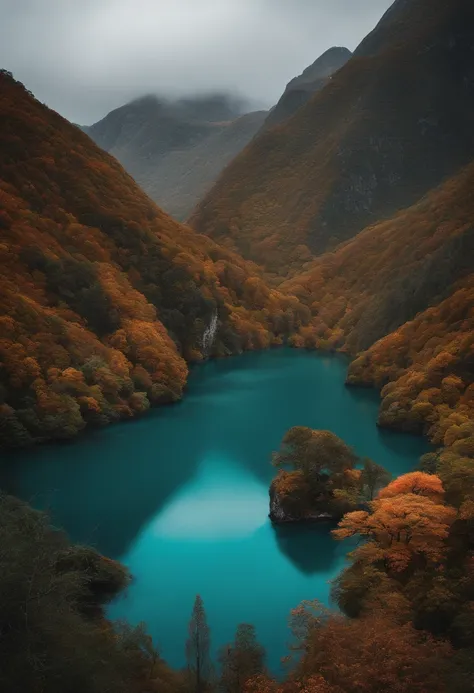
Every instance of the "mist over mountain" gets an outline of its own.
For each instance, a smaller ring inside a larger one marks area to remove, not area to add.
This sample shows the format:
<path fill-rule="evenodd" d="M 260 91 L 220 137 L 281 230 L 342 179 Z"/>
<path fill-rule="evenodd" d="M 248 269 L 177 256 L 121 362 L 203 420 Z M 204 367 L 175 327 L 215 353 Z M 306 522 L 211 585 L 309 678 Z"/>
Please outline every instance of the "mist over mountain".
<path fill-rule="evenodd" d="M 34 75 L 39 54 L 50 85 L 68 79 L 78 107 L 82 75 L 91 100 L 81 113 L 109 112 L 111 104 L 125 103 L 92 126 L 80 128 L 44 104 L 9 71 L 0 69 L 0 693 L 472 693 L 474 680 L 474 0 L 396 0 L 352 55 L 345 46 L 389 0 L 4 0 L 0 51 L 17 49 Z M 312 64 L 290 82 L 272 112 L 258 110 L 234 94 L 236 73 L 248 81 L 246 94 L 280 93 L 297 65 Z M 132 427 L 119 423 L 146 414 L 152 406 L 171 406 Z M 223 81 L 230 92 L 202 91 Z M 97 548 L 70 544 L 66 533 Z M 14 25 L 30 27 L 18 43 Z M 4 494 L 13 492 L 48 515 Z M 91 434 L 77 445 L 64 445 L 83 433 Z M 286 75 L 279 92 L 272 91 L 276 78 Z"/>
<path fill-rule="evenodd" d="M 100 147 L 117 158 L 148 195 L 158 204 L 180 221 L 186 220 L 195 207 L 211 188 L 222 172 L 261 130 L 273 127 L 289 118 L 329 81 L 332 75 L 350 59 L 352 53 L 346 48 L 334 47 L 327 51 L 288 84 L 281 98 L 271 111 L 251 111 L 251 105 L 247 100 L 231 94 L 217 93 L 173 99 L 152 95 L 144 95 L 111 112 L 97 124 L 81 127 Z"/>
<path fill-rule="evenodd" d="M 409 2 L 399 0 L 357 50 L 355 54 L 324 87 L 279 128 L 268 129 L 258 136 L 239 158 L 228 167 L 192 216 L 195 228 L 277 272 L 287 272 L 289 266 L 296 268 L 316 254 L 329 250 L 360 232 L 364 227 L 407 207 L 470 161 L 474 153 L 472 114 L 474 107 L 474 6 L 464 0 L 413 0 Z"/>
<path fill-rule="evenodd" d="M 211 94 L 172 100 L 150 95 L 135 100 L 113 111 L 95 125 L 82 128 L 99 146 L 117 158 L 138 183 L 156 202 L 177 219 L 184 220 L 198 202 L 210 188 L 226 165 L 244 148 L 260 128 L 266 116 L 266 112 L 247 113 L 250 106 L 244 99 L 226 94 Z"/>

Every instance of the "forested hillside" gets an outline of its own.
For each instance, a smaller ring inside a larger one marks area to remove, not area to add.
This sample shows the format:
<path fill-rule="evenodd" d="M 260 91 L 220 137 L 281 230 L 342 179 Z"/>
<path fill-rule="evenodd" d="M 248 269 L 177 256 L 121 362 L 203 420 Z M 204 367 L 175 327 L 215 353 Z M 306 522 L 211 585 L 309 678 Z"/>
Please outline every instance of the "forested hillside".
<path fill-rule="evenodd" d="M 280 288 L 298 296 L 312 311 L 312 322 L 291 340 L 296 346 L 346 351 L 358 357 L 350 367 L 348 383 L 378 386 L 382 391 L 381 425 L 427 434 L 435 444 L 443 444 L 470 457 L 474 415 L 471 390 L 474 384 L 472 322 L 473 283 L 474 141 L 469 123 L 474 109 L 474 5 L 461 0 L 448 3 L 398 0 L 330 83 L 281 128 L 275 128 L 257 139 L 227 170 L 212 193 L 201 203 L 192 220 L 195 227 L 259 262 L 280 284 Z"/>
<path fill-rule="evenodd" d="M 271 485 L 270 516 L 274 521 L 332 518 L 332 538 L 352 541 L 345 568 L 331 583 L 332 610 L 315 601 L 304 601 L 289 613 L 288 651 L 280 677 L 269 670 L 253 624 L 237 624 L 236 636 L 216 653 L 202 598 L 198 594 L 182 644 L 187 666 L 178 673 L 165 664 L 142 623 L 137 628 L 107 619 L 107 605 L 129 585 L 132 577 L 124 566 L 87 547 L 74 545 L 47 516 L 0 492 L 0 693 L 472 693 L 474 677 L 474 128 L 474 5 L 471 0 L 397 0 L 352 58 L 323 85 L 311 70 L 290 85 L 272 123 L 233 161 L 192 216 L 192 227 L 179 224 L 155 205 L 118 163 L 83 132 L 37 101 L 10 73 L 0 73 L 0 449 L 74 437 L 84 429 L 140 415 L 153 405 L 175 402 L 184 394 L 190 363 L 288 343 L 297 348 L 342 351 L 352 357 L 346 384 L 381 389 L 380 426 L 427 436 L 433 445 L 415 470 L 390 481 L 382 460 L 363 459 L 332 431 L 313 430 L 299 421 L 284 435 L 279 451 L 267 456 L 280 471 Z M 185 211 L 197 189 L 215 176 L 214 164 L 225 151 L 228 157 L 262 122 L 263 115 L 235 117 L 221 102 L 180 104 L 186 119 L 165 113 L 169 127 L 162 139 L 152 139 L 157 102 L 147 100 L 133 114 L 144 121 L 135 141 L 135 125 L 117 113 L 99 127 L 104 147 L 113 151 L 120 138 L 143 163 L 153 141 L 164 176 L 152 183 Z M 166 568 L 175 580 L 187 580 L 201 556 L 197 543 L 182 535 Z M 311 591 L 330 562 L 342 557 L 330 549 L 304 578 Z M 246 538 L 218 539 L 234 552 L 236 576 L 256 568 L 241 561 L 238 547 Z M 164 642 L 175 626 L 177 598 L 155 583 L 171 604 L 173 623 L 163 623 L 158 642 Z M 199 503 L 179 506 L 179 522 L 186 507 L 193 523 L 209 497 L 187 490 Z M 209 413 L 209 451 L 231 465 L 214 436 L 215 421 Z M 280 534 L 274 526 L 277 548 L 282 554 L 298 535 Z M 252 583 L 251 600 L 277 628 L 270 601 L 258 605 Z M 160 476 L 178 460 L 174 451 L 157 461 Z M 216 517 L 219 524 L 226 498 L 217 485 Z M 300 391 L 287 388 L 282 400 L 289 409 Z M 159 532 L 157 514 L 137 531 Z M 143 595 L 152 623 L 155 604 L 145 586 Z M 325 404 L 332 393 L 321 387 L 310 393 Z M 279 599 L 290 570 L 274 580 Z M 79 505 L 88 501 L 86 481 L 78 485 Z M 158 572 L 164 567 L 163 557 L 150 541 Z M 183 137 L 195 158 L 181 158 Z M 237 415 L 223 431 L 244 428 Z M 222 599 L 240 600 L 224 583 Z M 194 174 L 186 182 L 177 174 L 190 166 Z M 111 522 L 107 503 L 99 503 L 105 522 Z M 104 487 L 114 481 L 97 466 Z M 219 561 L 212 558 L 208 569 L 219 574 Z M 185 447 L 197 444 L 192 435 L 183 437 Z M 179 551 L 189 563 L 174 563 Z M 214 153 L 203 167 L 211 141 Z M 259 428 L 272 416 L 263 411 Z M 248 534 L 261 531 L 265 517 Z M 310 527 L 311 537 L 325 527 Z"/>
<path fill-rule="evenodd" d="M 212 628 L 208 627 L 203 600 L 197 596 L 189 624 L 188 638 L 182 633 L 187 667 L 176 673 L 164 663 L 142 624 L 135 628 L 106 619 L 107 604 L 129 585 L 131 576 L 124 567 L 87 547 L 71 545 L 66 536 L 49 524 L 48 518 L 11 497 L 0 495 L 0 537 L 3 543 L 0 558 L 0 613 L 4 624 L 0 652 L 0 682 L 2 692 L 61 693 L 65 691 L 135 693 L 193 693 L 197 690 L 237 693 L 381 693 L 470 693 L 472 689 L 474 632 L 472 548 L 473 490 L 472 478 L 462 478 L 451 470 L 441 476 L 416 472 L 398 478 L 381 491 L 365 510 L 346 514 L 333 534 L 337 540 L 358 535 L 362 540 L 333 586 L 333 596 L 341 611 L 331 611 L 316 601 L 304 601 L 289 613 L 289 644 L 284 680 L 276 681 L 266 667 L 265 654 L 250 623 L 238 624 L 234 640 L 220 649 L 216 667 L 211 657 Z"/>
<path fill-rule="evenodd" d="M 283 276 L 297 272 L 306 261 L 358 233 L 366 226 L 416 202 L 428 191 L 456 172 L 474 157 L 474 138 L 471 122 L 474 103 L 474 6 L 466 0 L 413 0 L 409 2 L 399 0 L 345 66 L 335 74 L 332 80 L 288 121 L 256 138 L 227 169 L 193 214 L 191 222 L 195 228 L 263 265 L 267 271 Z"/>
<path fill-rule="evenodd" d="M 224 355 L 280 343 L 310 313 L 297 300 L 267 288 L 253 267 L 168 217 L 145 196 L 114 158 L 104 153 L 81 131 L 41 104 L 6 72 L 0 73 L 0 211 L 2 282 L 0 297 L 0 436 L 4 445 L 21 445 L 40 440 L 71 437 L 88 424 L 99 425 L 141 413 L 153 403 L 169 402 L 180 398 L 187 379 L 187 363 L 211 355 Z"/>
<path fill-rule="evenodd" d="M 334 251 L 312 261 L 303 272 L 281 284 L 282 288 L 296 293 L 312 310 L 315 317 L 315 337 L 319 346 L 341 348 L 353 353 L 366 349 L 379 339 L 415 317 L 419 313 L 449 297 L 464 281 L 468 281 L 474 268 L 473 258 L 474 238 L 472 223 L 474 211 L 474 163 L 471 163 L 458 174 L 434 190 L 414 205 L 398 213 L 390 219 L 373 224 Z"/>
<path fill-rule="evenodd" d="M 375 224 L 335 251 L 315 260 L 307 272 L 283 284 L 283 288 L 298 295 L 311 309 L 314 320 L 293 341 L 299 346 L 344 350 L 359 357 L 350 365 L 348 380 L 350 384 L 372 385 L 382 389 L 382 403 L 379 421 L 381 425 L 428 435 L 435 444 L 445 446 L 452 463 L 471 466 L 474 453 L 474 266 L 473 258 L 474 238 L 472 222 L 474 211 L 474 164 L 470 164 L 459 174 L 412 207 L 396 215 L 393 219 Z"/>
<path fill-rule="evenodd" d="M 185 220 L 198 202 L 210 189 L 224 168 L 250 141 L 261 127 L 267 115 L 265 111 L 247 113 L 240 102 L 224 95 L 216 95 L 170 102 L 150 95 L 136 100 L 113 111 L 100 121 L 89 127 L 82 128 L 99 146 L 117 158 L 138 184 L 157 204 L 178 220 Z"/>
<path fill-rule="evenodd" d="M 105 616 L 106 607 L 130 582 L 131 576 L 124 566 L 101 555 L 92 548 L 71 544 L 65 533 L 50 525 L 49 518 L 15 498 L 0 493 L 0 537 L 2 549 L 0 556 L 0 613 L 3 625 L 0 653 L 0 688 L 3 693 L 31 693 L 77 691 L 92 693 L 111 691 L 115 693 L 174 692 L 182 686 L 181 676 L 169 668 L 158 655 L 143 625 L 134 628 L 127 624 L 111 623 Z"/>

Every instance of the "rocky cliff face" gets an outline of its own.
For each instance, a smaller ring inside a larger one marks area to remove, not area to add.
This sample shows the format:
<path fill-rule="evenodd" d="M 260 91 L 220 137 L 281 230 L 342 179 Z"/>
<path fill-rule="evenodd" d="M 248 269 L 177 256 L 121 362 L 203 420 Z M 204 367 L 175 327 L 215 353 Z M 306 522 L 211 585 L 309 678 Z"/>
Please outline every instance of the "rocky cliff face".
<path fill-rule="evenodd" d="M 314 522 L 329 521 L 337 519 L 335 516 L 327 512 L 317 512 L 298 514 L 293 514 L 284 509 L 279 496 L 276 490 L 273 482 L 270 487 L 270 509 L 269 516 L 272 522 L 276 524 L 286 524 L 302 522 Z"/>

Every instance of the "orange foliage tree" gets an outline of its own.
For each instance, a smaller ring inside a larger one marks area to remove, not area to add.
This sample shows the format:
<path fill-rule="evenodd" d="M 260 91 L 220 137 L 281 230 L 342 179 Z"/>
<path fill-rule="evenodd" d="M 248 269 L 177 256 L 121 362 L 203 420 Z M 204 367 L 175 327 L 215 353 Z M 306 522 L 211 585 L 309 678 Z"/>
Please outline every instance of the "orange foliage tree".
<path fill-rule="evenodd" d="M 337 529 L 333 531 L 333 536 L 339 540 L 358 535 L 370 539 L 354 552 L 354 559 L 375 563 L 381 561 L 396 572 L 403 571 L 415 560 L 420 557 L 427 561 L 436 562 L 442 558 L 445 548 L 445 541 L 449 534 L 449 529 L 456 517 L 456 512 L 453 508 L 445 506 L 426 497 L 411 493 L 405 493 L 401 495 L 384 497 L 370 503 L 371 512 L 357 511 L 347 514 L 341 521 Z"/>

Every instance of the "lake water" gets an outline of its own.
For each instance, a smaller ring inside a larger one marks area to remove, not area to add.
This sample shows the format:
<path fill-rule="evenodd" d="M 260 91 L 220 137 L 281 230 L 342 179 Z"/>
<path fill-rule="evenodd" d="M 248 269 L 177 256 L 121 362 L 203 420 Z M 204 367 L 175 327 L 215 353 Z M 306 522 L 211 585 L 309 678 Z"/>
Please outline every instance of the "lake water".
<path fill-rule="evenodd" d="M 66 528 L 73 540 L 87 543 L 128 565 L 135 579 L 127 595 L 110 608 L 110 616 L 135 623 L 145 621 L 163 657 L 173 666 L 183 666 L 187 625 L 196 593 L 202 595 L 211 629 L 213 651 L 232 639 L 237 623 L 250 622 L 256 625 L 259 640 L 267 649 L 269 666 L 276 672 L 290 637 L 286 625 L 289 611 L 304 599 L 318 599 L 328 603 L 331 581 L 344 566 L 348 546 L 331 540 L 330 526 L 274 528 L 268 520 L 268 487 L 274 471 L 269 458 L 290 426 L 301 425 L 333 431 L 356 449 L 358 455 L 370 457 L 397 475 L 410 471 L 428 447 L 423 439 L 379 430 L 375 425 L 379 400 L 376 391 L 345 388 L 346 360 L 287 348 L 210 362 L 193 370 L 184 402 L 152 411 L 147 417 L 90 433 L 72 444 L 43 447 L 17 455 L 7 471 L 2 473 L 2 488 L 31 502 L 36 507 L 49 509 L 56 523 Z"/>

